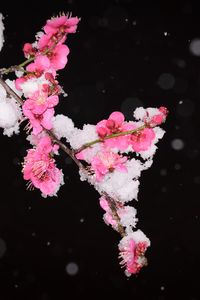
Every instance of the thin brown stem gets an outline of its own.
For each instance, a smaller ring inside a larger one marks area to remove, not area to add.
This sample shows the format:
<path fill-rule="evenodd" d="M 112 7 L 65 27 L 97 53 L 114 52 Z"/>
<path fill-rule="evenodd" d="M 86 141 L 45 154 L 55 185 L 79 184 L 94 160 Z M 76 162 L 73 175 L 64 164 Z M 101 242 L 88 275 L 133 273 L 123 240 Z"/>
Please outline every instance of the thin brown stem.
<path fill-rule="evenodd" d="M 50 130 L 45 130 L 45 131 L 49 136 L 54 143 L 58 144 L 63 151 L 69 156 L 71 157 L 71 158 L 82 172 L 85 174 L 88 182 L 91 183 L 90 177 L 89 173 L 82 163 L 76 158 L 74 150 L 71 149 L 57 138 L 54 133 Z M 111 209 L 113 217 L 116 221 L 118 226 L 118 231 L 122 237 L 125 236 L 125 232 L 124 228 L 121 224 L 120 222 L 120 218 L 117 212 L 117 210 L 116 201 L 112 198 L 105 192 L 102 192 L 101 195 L 105 197 L 107 200 Z M 0 77 L 0 83 L 5 89 L 9 97 L 13 96 L 12 97 L 21 105 L 23 105 L 24 101 L 12 90 L 4 80 Z"/>
<path fill-rule="evenodd" d="M 20 105 L 23 105 L 24 101 L 18 96 L 12 88 L 10 88 L 10 87 L 0 76 L 0 83 L 4 88 L 5 89 L 7 94 L 9 97 L 13 97 Z"/>

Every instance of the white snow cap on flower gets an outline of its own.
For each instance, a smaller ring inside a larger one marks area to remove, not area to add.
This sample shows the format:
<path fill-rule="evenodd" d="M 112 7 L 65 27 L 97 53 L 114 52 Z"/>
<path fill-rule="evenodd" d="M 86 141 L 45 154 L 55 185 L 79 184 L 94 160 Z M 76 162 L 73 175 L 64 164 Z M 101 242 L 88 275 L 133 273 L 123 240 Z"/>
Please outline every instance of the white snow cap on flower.
<path fill-rule="evenodd" d="M 133 207 L 127 205 L 127 206 L 118 209 L 117 212 L 120 218 L 120 223 L 125 227 L 135 227 L 138 220 L 136 217 L 137 210 Z"/>
<path fill-rule="evenodd" d="M 164 131 L 161 127 L 157 126 L 153 128 L 155 135 L 154 144 L 158 142 L 160 138 L 161 139 L 162 139 L 165 133 L 165 129 Z"/>
<path fill-rule="evenodd" d="M 53 130 L 58 139 L 65 138 L 68 140 L 70 139 L 70 138 L 73 134 L 75 130 L 73 121 L 68 117 L 63 115 L 64 114 L 57 114 L 53 119 Z"/>
<path fill-rule="evenodd" d="M 41 86 L 44 84 L 49 84 L 49 81 L 45 79 L 44 73 L 43 75 L 37 78 L 36 77 L 28 79 L 28 80 L 21 84 L 20 85 L 23 93 L 26 99 L 27 98 L 31 95 L 29 94 L 31 94 L 41 89 Z"/>
<path fill-rule="evenodd" d="M 160 112 L 158 108 L 154 108 L 150 107 L 146 109 L 146 113 L 147 112 L 149 117 L 151 118 L 156 115 L 159 114 L 160 114 Z"/>
<path fill-rule="evenodd" d="M 143 120 L 146 115 L 146 109 L 145 109 L 142 107 L 138 107 L 138 109 L 137 107 L 133 113 L 134 118 L 137 120 Z"/>
<path fill-rule="evenodd" d="M 139 229 L 137 231 L 133 231 L 131 232 L 126 236 L 122 238 L 119 244 L 119 249 L 126 247 L 127 244 L 129 243 L 130 239 L 133 239 L 136 244 L 140 242 L 146 242 L 148 247 L 149 245 L 150 247 L 150 241 L 144 233 Z"/>
<path fill-rule="evenodd" d="M 3 32 L 5 28 L 3 22 L 4 17 L 3 16 L 0 12 L 0 52 L 2 48 L 4 43 L 4 37 Z"/>
<path fill-rule="evenodd" d="M 151 165 L 153 160 L 149 160 L 144 163 L 140 162 L 140 161 L 133 158 L 133 159 L 127 161 L 125 165 L 126 165 L 128 172 L 123 173 L 117 170 L 115 170 L 111 173 L 109 173 L 105 176 L 101 182 L 97 182 L 95 183 L 95 187 L 100 193 L 104 191 L 108 193 L 109 196 L 114 198 L 123 203 L 128 202 L 134 199 L 137 200 L 137 197 L 139 189 L 139 181 L 137 180 L 140 176 L 141 175 L 141 171 L 144 170 L 148 169 Z"/>
<path fill-rule="evenodd" d="M 133 114 L 135 119 L 138 120 L 143 120 L 147 115 L 148 113 L 148 117 L 151 119 L 154 116 L 160 114 L 160 112 L 158 108 L 154 108 L 150 107 L 146 108 L 146 109 L 142 107 L 137 107 L 139 108 L 136 108 Z"/>
<path fill-rule="evenodd" d="M 101 193 L 105 192 L 111 197 L 123 203 L 130 201 L 133 199 L 137 199 L 139 183 L 139 181 L 130 179 L 130 178 L 127 173 L 122 173 L 116 170 L 113 173 L 106 175 L 102 181 L 97 183 L 96 181 L 95 184 L 95 188 Z"/>

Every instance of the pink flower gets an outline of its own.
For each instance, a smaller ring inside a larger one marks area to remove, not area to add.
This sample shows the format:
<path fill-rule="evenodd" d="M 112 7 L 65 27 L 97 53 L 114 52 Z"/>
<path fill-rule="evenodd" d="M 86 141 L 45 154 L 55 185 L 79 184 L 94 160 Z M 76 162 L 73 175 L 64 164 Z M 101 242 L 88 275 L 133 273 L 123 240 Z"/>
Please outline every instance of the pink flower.
<path fill-rule="evenodd" d="M 50 61 L 50 66 L 55 70 L 59 70 L 64 68 L 67 63 L 67 57 L 69 53 L 69 48 L 65 45 L 58 45 L 53 48 L 53 49 L 48 55 L 48 57 Z"/>
<path fill-rule="evenodd" d="M 27 71 L 30 72 L 37 72 L 41 73 L 46 70 L 48 70 L 50 66 L 50 62 L 48 57 L 44 55 L 40 55 L 35 58 L 34 63 L 29 64 L 26 68 Z"/>
<path fill-rule="evenodd" d="M 138 273 L 141 269 L 141 268 L 147 264 L 147 260 L 144 256 L 148 246 L 148 243 L 145 241 L 136 242 L 133 238 L 129 238 L 125 237 L 126 240 L 124 242 L 120 242 L 119 246 L 119 250 L 120 252 L 119 256 L 121 260 L 120 264 L 124 267 L 125 267 L 125 273 L 128 277 L 129 275 Z"/>
<path fill-rule="evenodd" d="M 157 126 L 163 123 L 164 122 L 165 122 L 168 112 L 167 108 L 163 107 L 161 107 L 157 110 L 159 111 L 158 114 L 155 115 L 150 119 L 149 124 L 152 128 L 153 127 Z"/>
<path fill-rule="evenodd" d="M 53 40 L 52 35 L 53 34 L 44 34 L 39 38 L 38 43 L 38 49 L 42 52 L 53 46 L 56 41 Z"/>
<path fill-rule="evenodd" d="M 20 77 L 21 78 L 17 78 L 15 81 L 15 86 L 17 90 L 22 90 L 21 85 L 22 84 L 28 80 L 24 77 Z"/>
<path fill-rule="evenodd" d="M 43 85 L 45 87 L 43 87 L 45 91 L 41 90 L 39 92 L 39 90 L 30 95 L 30 96 L 26 101 L 26 103 L 31 111 L 35 114 L 40 114 L 44 113 L 47 109 L 55 107 L 58 104 L 59 100 L 59 99 L 57 95 L 49 96 L 48 98 L 48 95 L 45 89 L 46 89 L 46 84 L 45 86 Z"/>
<path fill-rule="evenodd" d="M 103 197 L 102 197 L 98 200 L 100 201 L 100 205 L 102 208 L 103 209 L 106 211 L 108 211 L 110 208 L 108 204 L 108 201 Z"/>
<path fill-rule="evenodd" d="M 118 225 L 117 222 L 113 217 L 112 213 L 110 212 L 106 212 L 103 217 L 104 220 L 107 225 L 111 225 L 113 228 L 113 229 L 117 230 Z"/>
<path fill-rule="evenodd" d="M 59 17 L 58 17 L 47 20 L 47 22 L 44 28 L 45 33 L 49 34 L 54 34 L 60 31 L 62 32 L 69 33 L 75 33 L 77 28 L 77 24 L 79 23 L 79 18 L 77 17 L 73 17 L 67 18 L 69 17 L 64 15 Z"/>
<path fill-rule="evenodd" d="M 107 200 L 103 197 L 102 197 L 98 200 L 100 200 L 100 205 L 106 212 L 103 217 L 104 220 L 107 225 L 111 225 L 113 228 L 113 229 L 117 230 L 118 225 L 116 220 L 114 218 L 112 214 L 112 212 L 110 208 Z"/>
<path fill-rule="evenodd" d="M 58 104 L 58 97 L 57 95 L 51 96 L 48 97 L 47 93 L 46 93 L 41 90 L 42 91 L 37 91 L 32 94 L 30 98 L 25 101 L 23 105 L 23 112 L 25 116 L 29 118 L 30 123 L 33 128 L 33 134 L 38 134 L 42 131 L 43 127 L 46 129 L 50 130 L 52 127 L 52 118 L 54 114 L 54 109 L 52 108 Z"/>
<path fill-rule="evenodd" d="M 120 171 L 123 172 L 127 172 L 127 169 L 125 165 L 124 164 L 127 160 L 127 158 L 119 155 L 115 153 L 108 151 L 103 151 L 101 152 L 100 152 L 95 156 L 91 159 L 91 166 L 94 171 L 96 175 L 96 179 L 97 181 L 101 181 L 106 174 L 110 172 L 113 172 L 115 169 Z"/>
<path fill-rule="evenodd" d="M 31 100 L 26 100 L 23 105 L 23 112 L 25 116 L 29 118 L 30 124 L 33 129 L 33 134 L 36 135 L 40 133 L 44 128 L 48 130 L 52 129 L 52 119 L 54 115 L 54 110 L 53 108 L 49 108 L 44 111 L 43 113 L 37 114 L 33 113 L 34 106 L 33 105 L 33 101 Z"/>
<path fill-rule="evenodd" d="M 116 111 L 111 114 L 107 120 L 103 120 L 96 124 L 96 130 L 100 138 L 104 140 L 104 145 L 109 148 L 116 148 L 122 151 L 127 149 L 130 143 L 129 136 L 130 135 L 124 135 L 117 137 L 106 139 L 105 138 L 109 135 L 115 134 L 131 130 L 135 128 L 136 127 L 131 124 L 127 124 L 129 123 L 124 122 L 124 115 L 120 112 Z"/>
<path fill-rule="evenodd" d="M 122 132 L 121 131 L 121 126 L 123 125 L 124 119 L 124 115 L 120 112 L 115 111 L 115 112 L 112 113 L 107 120 L 103 120 L 96 124 L 96 130 L 100 137 L 103 138 L 107 135 L 114 133 Z"/>
<path fill-rule="evenodd" d="M 54 195 L 57 191 L 63 180 L 62 176 L 62 172 L 55 165 L 55 161 L 52 157 L 54 150 L 54 146 L 52 146 L 50 138 L 46 136 L 42 138 L 36 148 L 28 150 L 28 154 L 25 158 L 23 168 L 23 173 L 24 179 L 30 181 L 29 188 L 31 185 L 41 190 L 44 195 Z"/>
<path fill-rule="evenodd" d="M 24 54 L 26 58 L 30 58 L 28 57 L 33 56 L 36 54 L 36 50 L 37 49 L 33 48 L 32 44 L 28 43 L 25 43 L 23 49 Z"/>
<path fill-rule="evenodd" d="M 150 128 L 145 128 L 143 130 L 131 135 L 130 139 L 133 150 L 137 152 L 144 151 L 148 150 L 151 145 L 153 140 L 154 140 L 155 136 L 155 135 L 154 131 Z"/>

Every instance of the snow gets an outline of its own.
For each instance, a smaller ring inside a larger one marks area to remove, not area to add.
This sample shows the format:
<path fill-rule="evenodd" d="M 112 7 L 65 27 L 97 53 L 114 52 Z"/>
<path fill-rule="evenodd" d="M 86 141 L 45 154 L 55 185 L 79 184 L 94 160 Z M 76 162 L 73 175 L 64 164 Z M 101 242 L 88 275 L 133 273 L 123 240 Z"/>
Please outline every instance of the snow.
<path fill-rule="evenodd" d="M 70 140 L 75 131 L 74 124 L 72 120 L 68 117 L 63 115 L 64 114 L 57 114 L 53 119 L 53 130 L 58 139 L 64 138 L 68 141 Z"/>
<path fill-rule="evenodd" d="M 136 214 L 137 212 L 135 208 L 127 205 L 123 208 L 118 209 L 117 212 L 120 218 L 120 223 L 125 227 L 135 227 L 138 220 L 136 217 Z"/>
<path fill-rule="evenodd" d="M 0 12 L 0 52 L 2 48 L 4 43 L 4 37 L 3 32 L 5 28 L 4 27 L 3 20 L 4 18 L 2 14 Z"/>
<path fill-rule="evenodd" d="M 37 78 L 36 77 L 29 79 L 23 83 L 20 84 L 22 91 L 26 99 L 27 98 L 28 98 L 30 94 L 31 94 L 41 89 L 41 86 L 44 84 L 49 84 L 49 81 L 45 79 L 45 76 L 43 75 Z"/>
<path fill-rule="evenodd" d="M 18 116 L 15 109 L 10 101 L 10 100 L 5 99 L 4 101 L 0 102 L 0 127 L 4 129 L 4 134 L 7 134 L 9 137 L 12 133 L 12 131 L 14 132 L 18 132 L 17 124 L 18 120 Z M 13 127 L 13 131 L 12 129 Z M 9 129 L 11 130 L 8 130 Z"/>
<path fill-rule="evenodd" d="M 148 247 L 149 245 L 150 247 L 150 241 L 144 233 L 139 229 L 137 231 L 133 231 L 131 232 L 126 236 L 122 238 L 119 244 L 120 246 L 118 247 L 122 248 L 121 247 L 123 248 L 131 238 L 132 239 L 134 240 L 136 244 L 140 242 L 146 242 Z"/>
<path fill-rule="evenodd" d="M 97 133 L 95 125 L 85 124 L 82 130 L 80 129 L 75 129 L 72 136 L 69 139 L 70 144 L 73 149 L 78 149 L 86 143 L 90 142 L 91 141 L 95 140 L 99 138 Z"/>
<path fill-rule="evenodd" d="M 10 137 L 14 133 L 18 134 L 19 132 L 19 120 L 22 119 L 22 114 L 21 109 L 19 105 L 13 97 L 9 98 L 8 99 L 7 94 L 3 86 L 0 85 L 0 127 L 4 129 L 4 130 L 3 134 L 8 136 Z M 6 82 L 15 92 L 14 82 L 8 79 L 7 78 Z M 18 95 L 20 95 L 19 93 L 18 91 Z"/>
<path fill-rule="evenodd" d="M 136 120 L 143 120 L 146 115 L 146 111 L 143 107 L 139 107 L 137 108 L 136 108 L 133 114 L 133 115 Z"/>

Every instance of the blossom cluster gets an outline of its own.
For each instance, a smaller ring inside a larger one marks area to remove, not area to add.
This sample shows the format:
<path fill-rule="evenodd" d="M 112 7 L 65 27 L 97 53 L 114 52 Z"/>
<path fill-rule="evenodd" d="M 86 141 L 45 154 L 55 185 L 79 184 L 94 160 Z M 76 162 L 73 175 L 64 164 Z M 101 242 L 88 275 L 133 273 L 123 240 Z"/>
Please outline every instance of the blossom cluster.
<path fill-rule="evenodd" d="M 23 51 L 28 63 L 22 72 L 17 72 L 18 77 L 15 81 L 15 88 L 21 92 L 25 99 L 22 108 L 24 116 L 28 119 L 28 124 L 27 128 L 34 138 L 34 145 L 35 149 L 30 149 L 25 158 L 23 172 L 25 180 L 31 180 L 31 186 L 39 188 L 44 196 L 55 196 L 60 186 L 64 183 L 62 171 L 58 170 L 55 164 L 53 146 L 50 138 L 46 136 L 46 130 L 51 130 L 53 117 L 55 113 L 55 107 L 59 102 L 59 95 L 63 92 L 59 84 L 57 78 L 57 71 L 62 69 L 67 65 L 69 50 L 68 46 L 64 44 L 69 33 L 75 33 L 79 20 L 77 17 L 73 17 L 62 15 L 48 20 L 41 32 L 37 33 L 35 43 L 24 43 Z"/>
<path fill-rule="evenodd" d="M 101 120 L 95 125 L 85 124 L 82 129 L 76 128 L 70 118 L 61 114 L 55 115 L 55 107 L 59 102 L 59 95 L 64 93 L 57 79 L 57 72 L 66 66 L 69 49 L 65 44 L 68 34 L 76 32 L 80 18 L 63 15 L 47 20 L 42 32 L 36 33 L 36 41 L 32 43 L 25 43 L 23 50 L 26 60 L 15 69 L 17 78 L 14 82 L 8 79 L 5 82 L 17 96 L 22 98 L 22 109 L 17 101 L 15 96 L 11 97 L 5 89 L 0 84 L 0 125 L 4 130 L 4 134 L 10 136 L 14 133 L 19 133 L 19 126 L 24 120 L 28 123 L 26 127 L 28 134 L 27 138 L 32 146 L 24 159 L 22 173 L 29 189 L 35 188 L 39 189 L 44 197 L 57 195 L 60 186 L 64 184 L 63 172 L 57 168 L 55 158 L 59 153 L 59 142 L 63 137 L 71 148 L 74 160 L 80 162 L 80 179 L 88 181 L 100 194 L 99 204 L 104 211 L 103 220 L 115 230 L 119 232 L 122 238 L 118 246 L 119 250 L 120 264 L 124 267 L 126 276 L 138 273 L 142 267 L 146 265 L 145 253 L 151 242 L 141 230 L 136 230 L 137 221 L 136 210 L 133 206 L 127 204 L 133 200 L 137 200 L 139 188 L 139 178 L 142 171 L 148 169 L 152 164 L 154 155 L 157 148 L 156 143 L 164 136 L 164 131 L 160 126 L 165 120 L 168 112 L 165 107 L 155 108 L 137 108 L 133 113 L 133 120 L 127 121 L 121 112 L 115 111 L 110 114 L 107 119 Z"/>
<path fill-rule="evenodd" d="M 113 229 L 120 232 L 119 224 L 124 228 L 123 237 L 119 244 L 120 257 L 125 268 L 126 275 L 129 276 L 139 272 L 142 266 L 146 265 L 145 252 L 150 244 L 149 240 L 141 230 L 134 231 L 138 220 L 136 216 L 136 209 L 132 206 L 126 204 L 137 198 L 139 189 L 139 178 L 142 171 L 148 169 L 152 164 L 154 155 L 157 148 L 156 143 L 164 136 L 164 131 L 160 126 L 165 120 L 168 113 L 166 107 L 144 109 L 140 107 L 135 110 L 134 115 L 135 121 L 125 121 L 124 115 L 120 112 L 116 111 L 110 114 L 108 118 L 101 121 L 95 125 L 85 124 L 82 129 L 77 129 L 71 120 L 67 116 L 57 115 L 54 119 L 53 129 L 58 138 L 65 138 L 72 148 L 76 150 L 76 157 L 86 163 L 90 172 L 90 182 L 100 194 L 100 205 L 105 212 L 103 218 L 106 224 L 112 226 Z M 84 173 L 80 170 L 81 180 L 88 180 Z M 115 212 L 113 212 L 112 205 L 110 199 L 114 200 Z M 91 141 L 87 141 L 89 136 Z"/>

